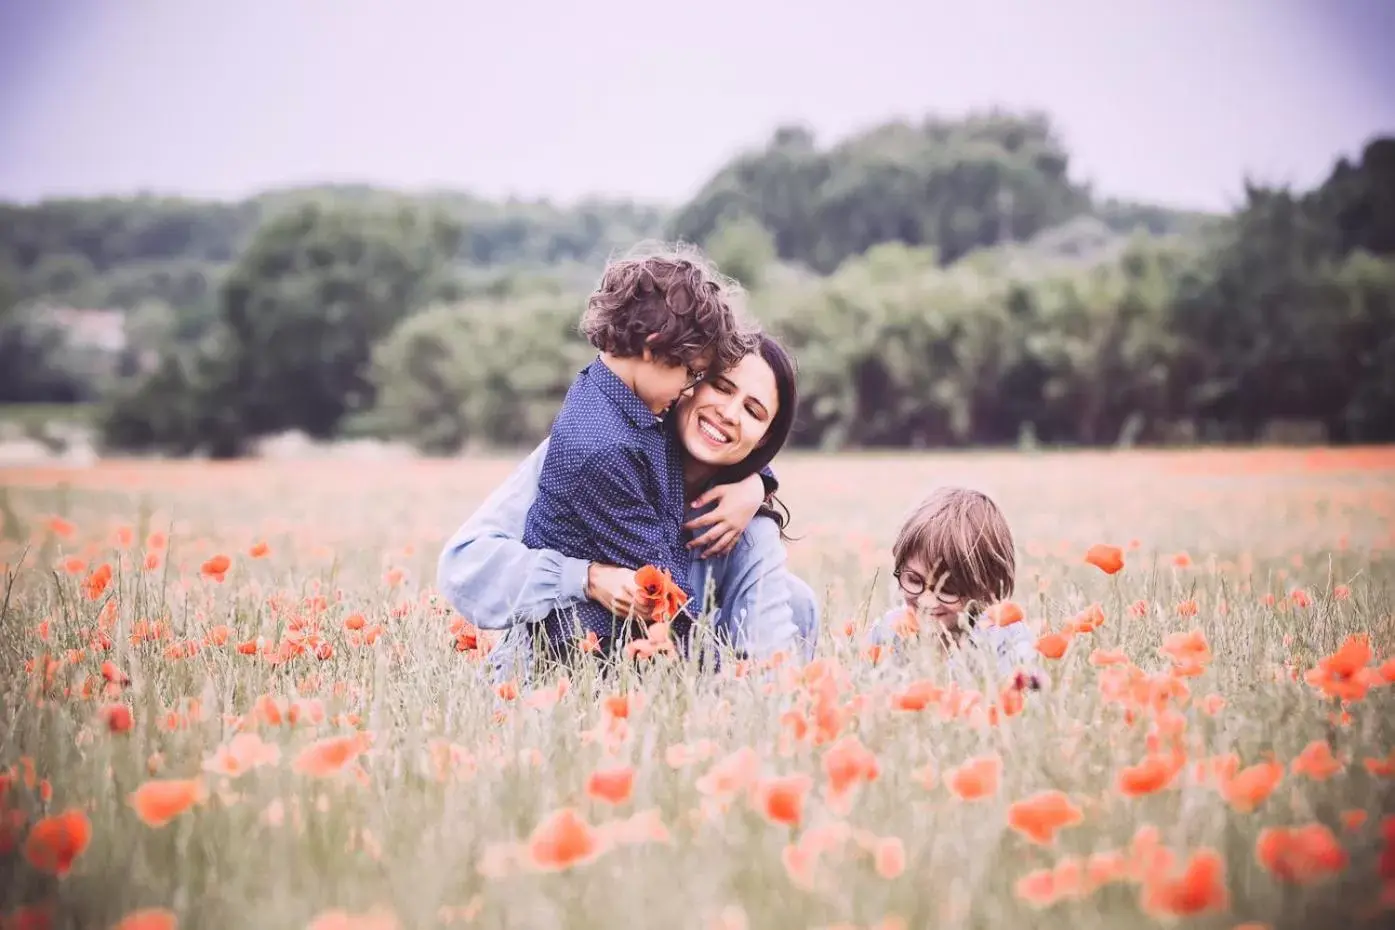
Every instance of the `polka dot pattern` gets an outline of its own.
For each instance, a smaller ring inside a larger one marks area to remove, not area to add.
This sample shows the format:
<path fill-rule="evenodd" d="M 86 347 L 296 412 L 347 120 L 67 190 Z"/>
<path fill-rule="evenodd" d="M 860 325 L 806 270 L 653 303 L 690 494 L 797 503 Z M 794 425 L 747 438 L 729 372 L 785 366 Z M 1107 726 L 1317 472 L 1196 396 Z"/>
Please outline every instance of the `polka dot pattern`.
<path fill-rule="evenodd" d="M 570 557 L 634 568 L 649 564 L 666 569 L 686 590 L 693 556 L 685 545 L 685 503 L 681 451 L 671 429 L 599 358 L 583 369 L 569 390 L 554 424 L 539 480 L 538 495 L 527 515 L 522 543 L 530 549 L 554 549 Z M 617 634 L 619 624 L 602 605 L 586 599 L 572 611 L 555 611 L 542 622 L 552 650 L 566 650 L 588 631 L 596 633 L 607 650 Z"/>

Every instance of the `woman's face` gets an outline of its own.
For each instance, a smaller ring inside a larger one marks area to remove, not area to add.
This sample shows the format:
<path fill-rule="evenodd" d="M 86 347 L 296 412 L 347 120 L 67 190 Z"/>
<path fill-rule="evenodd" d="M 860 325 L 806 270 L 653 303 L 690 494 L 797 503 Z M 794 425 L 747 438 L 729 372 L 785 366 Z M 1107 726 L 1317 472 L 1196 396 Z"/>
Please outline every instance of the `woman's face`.
<path fill-rule="evenodd" d="M 756 352 L 744 357 L 737 365 L 724 371 L 711 373 L 677 406 L 679 439 L 689 455 L 698 462 L 714 467 L 725 467 L 742 461 L 763 441 L 778 410 L 778 394 L 775 375 L 769 364 Z"/>

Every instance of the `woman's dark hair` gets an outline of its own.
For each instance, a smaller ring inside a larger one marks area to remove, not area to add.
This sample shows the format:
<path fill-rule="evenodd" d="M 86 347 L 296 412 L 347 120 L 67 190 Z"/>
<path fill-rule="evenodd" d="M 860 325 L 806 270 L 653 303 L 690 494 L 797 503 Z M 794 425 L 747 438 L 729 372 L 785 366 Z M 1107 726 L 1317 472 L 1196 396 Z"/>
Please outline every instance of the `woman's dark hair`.
<path fill-rule="evenodd" d="M 743 460 L 719 471 L 711 484 L 737 483 L 767 467 L 787 442 L 796 418 L 798 403 L 795 360 L 777 340 L 767 334 L 761 333 L 755 350 L 770 367 L 775 377 L 778 406 L 761 444 Z M 779 527 L 782 538 L 787 538 L 784 532 L 790 520 L 789 509 L 772 493 L 757 513 L 772 518 Z"/>

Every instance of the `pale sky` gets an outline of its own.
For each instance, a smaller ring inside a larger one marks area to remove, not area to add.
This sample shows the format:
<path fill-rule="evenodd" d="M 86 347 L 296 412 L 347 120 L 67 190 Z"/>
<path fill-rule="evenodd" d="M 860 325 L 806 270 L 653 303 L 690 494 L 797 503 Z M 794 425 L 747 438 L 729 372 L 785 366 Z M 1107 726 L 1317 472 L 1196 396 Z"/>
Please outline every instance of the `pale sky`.
<path fill-rule="evenodd" d="M 1245 172 L 1263 181 L 1309 186 L 1322 180 L 1339 154 L 1355 155 L 1370 136 L 1395 130 L 1395 0 L 1004 0 L 951 3 L 920 0 L 709 0 L 679 4 L 640 0 L 497 0 L 0 0 L 0 199 L 150 192 L 237 198 L 273 186 L 325 182 L 366 182 L 412 189 L 434 187 L 570 201 L 594 193 L 678 204 L 741 149 L 762 145 L 780 122 L 804 122 L 824 144 L 879 121 L 990 106 L 1043 108 L 1054 116 L 1073 157 L 1072 174 L 1105 194 L 1224 210 L 1237 201 Z"/>

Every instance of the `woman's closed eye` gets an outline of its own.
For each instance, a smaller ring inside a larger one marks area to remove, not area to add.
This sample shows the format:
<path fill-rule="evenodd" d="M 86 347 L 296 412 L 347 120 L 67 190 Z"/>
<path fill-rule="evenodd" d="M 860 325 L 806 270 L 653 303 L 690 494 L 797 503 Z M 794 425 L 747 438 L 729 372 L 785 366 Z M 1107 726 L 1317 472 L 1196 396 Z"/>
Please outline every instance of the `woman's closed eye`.
<path fill-rule="evenodd" d="M 760 423 L 769 420 L 769 414 L 764 404 L 754 398 L 748 398 L 744 405 L 745 412 Z M 711 386 L 719 393 L 725 396 L 730 396 L 737 393 L 737 388 L 731 381 L 724 377 L 718 377 L 711 382 Z"/>

